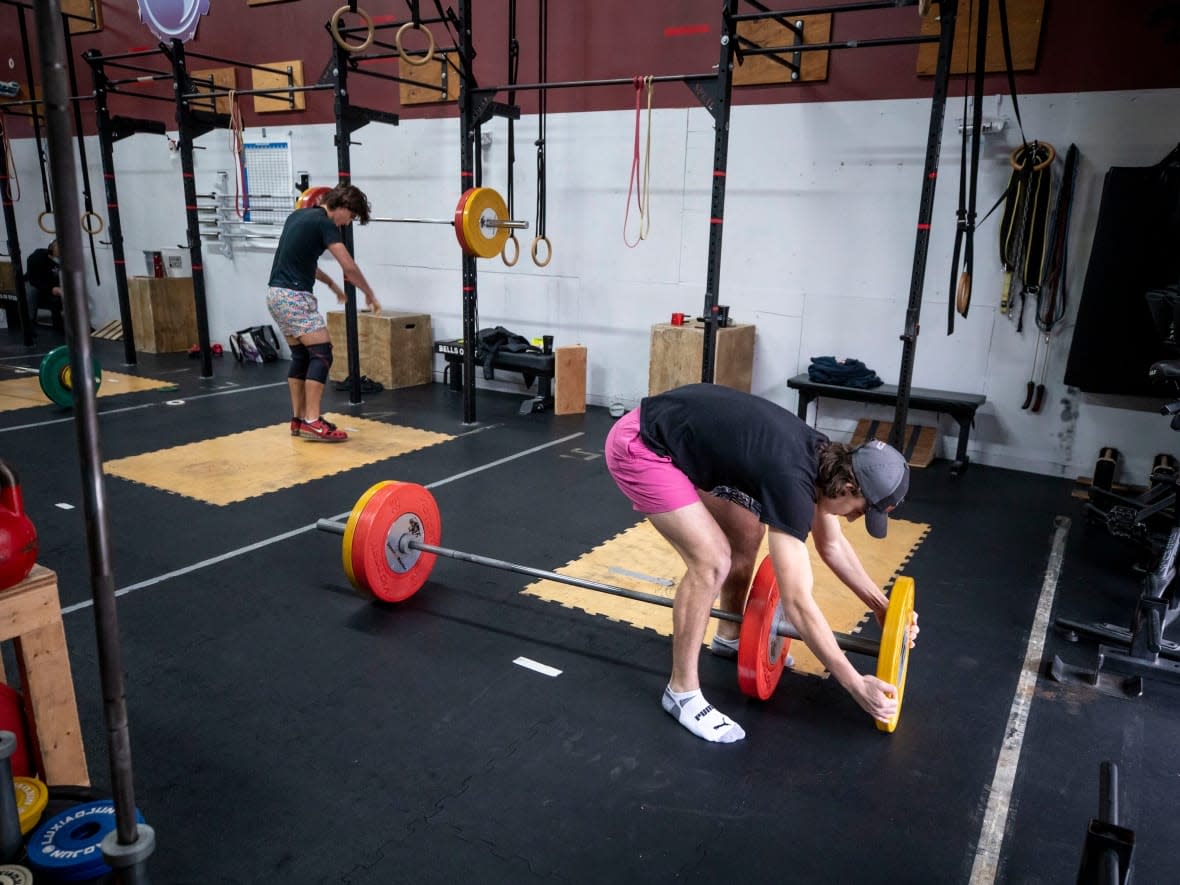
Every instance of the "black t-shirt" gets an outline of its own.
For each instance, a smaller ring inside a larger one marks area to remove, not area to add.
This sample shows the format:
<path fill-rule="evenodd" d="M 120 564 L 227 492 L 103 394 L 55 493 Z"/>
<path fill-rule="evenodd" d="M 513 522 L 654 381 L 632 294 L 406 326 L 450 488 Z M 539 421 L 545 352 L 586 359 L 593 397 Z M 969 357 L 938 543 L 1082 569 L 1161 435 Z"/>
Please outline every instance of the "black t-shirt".
<path fill-rule="evenodd" d="M 317 263 L 321 254 L 331 245 L 342 241 L 340 229 L 334 224 L 322 207 L 313 207 L 293 211 L 285 222 L 273 262 L 268 285 L 301 291 L 310 292 L 314 286 Z"/>
<path fill-rule="evenodd" d="M 51 292 L 53 288 L 60 285 L 58 265 L 46 248 L 39 248 L 30 253 L 26 266 L 26 279 L 31 286 L 46 293 Z"/>
<path fill-rule="evenodd" d="M 761 522 L 804 541 L 810 532 L 817 495 L 816 480 L 819 447 L 829 440 L 786 409 L 763 398 L 715 384 L 693 384 L 642 399 L 640 406 L 641 438 L 655 453 L 666 456 L 699 488 L 710 492 L 720 487 L 743 493 L 759 505 Z"/>

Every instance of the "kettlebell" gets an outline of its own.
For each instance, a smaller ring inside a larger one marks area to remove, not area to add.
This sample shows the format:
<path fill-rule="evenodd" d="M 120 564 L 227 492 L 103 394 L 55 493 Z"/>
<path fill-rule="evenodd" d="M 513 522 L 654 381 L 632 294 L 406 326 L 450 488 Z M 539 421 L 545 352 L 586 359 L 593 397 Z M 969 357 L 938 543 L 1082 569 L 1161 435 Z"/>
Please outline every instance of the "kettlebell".
<path fill-rule="evenodd" d="M 16 471 L 0 459 L 0 590 L 5 590 L 19 583 L 27 577 L 37 560 L 38 545 L 35 527 L 24 511 L 22 493 Z"/>

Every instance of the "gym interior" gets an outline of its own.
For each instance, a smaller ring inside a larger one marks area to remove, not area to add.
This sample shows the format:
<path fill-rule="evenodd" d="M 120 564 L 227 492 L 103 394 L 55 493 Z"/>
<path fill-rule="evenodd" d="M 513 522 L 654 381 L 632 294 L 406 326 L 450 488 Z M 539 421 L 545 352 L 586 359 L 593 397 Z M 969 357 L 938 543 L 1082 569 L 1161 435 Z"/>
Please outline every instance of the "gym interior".
<path fill-rule="evenodd" d="M 773 9 L 751 0 L 570 4 L 531 0 L 198 4 L 0 0 L 0 149 L 6 246 L 0 261 L 0 663 L 0 780 L 12 779 L 14 802 L 0 794 L 0 882 L 350 883 L 682 881 L 702 877 L 844 883 L 1174 882 L 1180 826 L 1168 812 L 1180 758 L 1167 736 L 1180 717 L 1177 609 L 1180 250 L 1180 3 L 1040 0 L 839 2 Z M 747 735 L 732 745 L 698 740 L 658 707 L 670 670 L 674 597 L 686 564 L 618 489 L 605 464 L 607 433 L 647 397 L 701 380 L 746 391 L 798 414 L 833 441 L 889 440 L 910 460 L 910 486 L 882 541 L 851 520 L 843 532 L 898 617 L 880 624 L 811 550 L 817 602 L 856 669 L 889 676 L 902 702 L 897 722 L 878 728 L 772 610 L 743 615 L 759 647 L 734 661 L 701 648 L 701 688 Z M 315 286 L 335 350 L 321 410 L 349 439 L 333 446 L 291 432 L 290 352 L 267 310 L 267 278 L 286 216 L 324 188 L 351 181 L 372 201 L 372 221 L 343 228 L 343 240 L 383 305 L 376 315 L 326 252 L 318 266 L 345 287 L 345 304 Z M 62 312 L 46 309 L 29 260 L 56 241 Z M 921 631 L 909 649 L 908 591 Z"/>

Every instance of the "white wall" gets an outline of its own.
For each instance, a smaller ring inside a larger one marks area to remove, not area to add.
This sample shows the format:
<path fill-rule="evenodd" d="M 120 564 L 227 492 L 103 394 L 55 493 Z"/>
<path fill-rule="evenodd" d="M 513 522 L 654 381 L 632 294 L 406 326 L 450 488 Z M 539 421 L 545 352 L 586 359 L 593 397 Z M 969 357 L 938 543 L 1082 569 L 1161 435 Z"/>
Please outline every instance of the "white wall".
<path fill-rule="evenodd" d="M 737 106 L 732 114 L 720 300 L 735 321 L 757 325 L 754 392 L 794 408 L 785 378 L 805 370 L 811 356 L 857 357 L 893 383 L 898 375 L 930 108 L 928 100 Z M 957 317 L 954 336 L 944 334 L 958 188 L 960 102 L 949 103 L 913 384 L 986 394 L 971 438 L 972 459 L 1043 474 L 1089 475 L 1099 447 L 1112 444 L 1125 454 L 1125 476 L 1143 479 L 1155 453 L 1180 448 L 1152 401 L 1111 404 L 1066 388 L 1062 381 L 1106 168 L 1155 164 L 1180 141 L 1180 90 L 1021 97 L 1026 134 L 1065 149 L 1074 141 L 1082 152 L 1070 242 L 1069 313 L 1050 343 L 1045 406 L 1039 415 L 1020 410 L 1038 342 L 1029 306 L 1023 335 L 997 309 L 1001 281 L 996 244 L 999 211 L 977 232 L 974 294 L 968 319 Z M 527 257 L 532 230 L 522 234 L 522 260 L 511 270 L 496 259 L 479 262 L 479 327 L 501 324 L 532 337 L 544 333 L 589 347 L 588 399 L 598 405 L 617 398 L 632 406 L 647 392 L 649 328 L 675 311 L 699 312 L 703 304 L 709 227 L 714 120 L 696 107 L 654 112 L 649 237 L 632 250 L 622 240 L 635 122 L 632 111 L 551 116 L 547 124 L 547 230 L 554 260 L 542 270 Z M 395 128 L 372 123 L 354 134 L 352 179 L 370 195 L 376 215 L 450 218 L 459 192 L 457 120 L 410 120 Z M 460 260 L 453 234 L 445 225 L 372 224 L 355 230 L 357 259 L 387 308 L 431 313 L 436 338 L 461 336 Z M 141 251 L 183 244 L 185 225 L 178 159 L 160 137 L 139 135 L 116 144 L 115 161 L 129 270 L 138 274 Z M 268 244 L 253 241 L 227 257 L 208 250 L 204 258 L 212 338 L 268 319 L 263 299 L 271 255 Z M 1005 119 L 1006 129 L 986 136 L 978 191 L 981 211 L 992 205 L 1007 183 L 1009 151 L 1020 141 L 1008 99 L 988 98 L 984 117 Z M 295 170 L 308 170 L 317 185 L 335 182 L 334 126 L 318 125 L 265 133 L 291 141 Z M 12 142 L 24 196 L 17 208 L 24 254 L 47 239 L 37 228 L 39 178 L 31 139 Z M 534 220 L 536 118 L 516 123 L 515 215 Z M 197 191 L 214 190 L 220 171 L 232 169 L 226 133 L 212 132 L 198 141 Z M 820 401 L 819 427 L 845 439 L 861 416 L 891 418 L 893 409 Z M 493 120 L 484 154 L 484 183 L 506 194 L 506 124 Z M 101 282 L 92 292 L 97 324 L 119 317 L 109 247 L 99 247 Z M 87 146 L 96 206 L 103 200 L 96 139 Z M 958 426 L 947 417 L 940 423 L 944 453 L 952 453 Z M 632 204 L 629 232 L 633 238 L 638 216 Z M 912 412 L 911 420 L 934 422 L 934 416 Z"/>

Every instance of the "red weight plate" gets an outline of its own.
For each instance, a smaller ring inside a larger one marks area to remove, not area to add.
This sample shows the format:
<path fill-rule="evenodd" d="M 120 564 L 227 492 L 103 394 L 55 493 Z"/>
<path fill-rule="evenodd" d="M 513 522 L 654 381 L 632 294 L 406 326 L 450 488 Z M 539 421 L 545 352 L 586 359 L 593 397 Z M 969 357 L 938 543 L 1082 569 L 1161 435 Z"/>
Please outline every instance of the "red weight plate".
<path fill-rule="evenodd" d="M 393 482 L 378 489 L 364 506 L 358 519 L 352 547 L 353 569 L 356 585 L 383 601 L 400 602 L 412 596 L 428 578 L 437 556 L 414 549 L 403 552 L 399 549 L 399 539 L 407 534 L 419 541 L 437 546 L 441 537 L 441 520 L 435 499 L 424 487 L 411 483 Z"/>
<path fill-rule="evenodd" d="M 359 585 L 353 570 L 353 553 L 354 545 L 358 543 L 356 536 L 359 520 L 368 502 L 379 489 L 389 483 L 389 481 L 379 481 L 363 493 L 354 505 L 346 524 L 342 545 L 342 559 L 344 571 L 350 582 L 356 589 L 364 591 L 368 589 Z M 359 543 L 364 543 L 362 538 Z"/>
<path fill-rule="evenodd" d="M 777 635 L 777 626 L 783 620 L 779 606 L 780 596 L 771 560 L 767 555 L 760 565 L 753 580 L 741 624 L 737 665 L 739 687 L 745 695 L 765 700 L 772 695 L 782 674 L 791 640 Z"/>
<path fill-rule="evenodd" d="M 466 239 L 464 231 L 464 223 L 465 213 L 469 203 L 477 188 L 468 188 L 461 196 L 456 206 L 453 225 L 458 242 L 461 248 L 465 254 L 469 254 L 469 245 Z"/>

